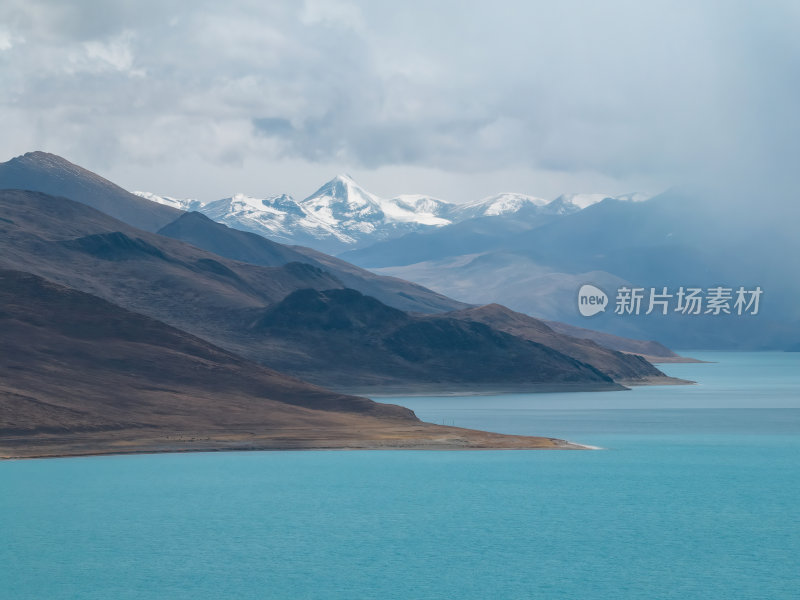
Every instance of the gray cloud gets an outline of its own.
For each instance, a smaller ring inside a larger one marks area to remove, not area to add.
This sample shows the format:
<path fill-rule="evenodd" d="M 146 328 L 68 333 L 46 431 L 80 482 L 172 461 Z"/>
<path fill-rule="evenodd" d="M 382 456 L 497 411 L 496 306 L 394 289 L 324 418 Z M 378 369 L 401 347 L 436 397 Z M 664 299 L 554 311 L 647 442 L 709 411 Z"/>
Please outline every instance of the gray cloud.
<path fill-rule="evenodd" d="M 296 173 L 305 162 L 315 174 L 323 167 L 395 173 L 388 187 L 398 186 L 404 168 L 410 188 L 421 169 L 464 176 L 465 186 L 452 185 L 451 197 L 462 199 L 482 172 L 494 185 L 498 171 L 529 172 L 527 193 L 574 176 L 576 186 L 594 178 L 622 191 L 633 183 L 661 187 L 684 181 L 728 181 L 734 186 L 767 180 L 793 186 L 800 127 L 795 115 L 800 89 L 795 67 L 800 57 L 798 8 L 790 0 L 754 4 L 722 2 L 577 2 L 429 3 L 411 0 L 400 5 L 359 1 L 186 3 L 169 1 L 107 2 L 5 1 L 0 8 L 0 117 L 7 126 L 0 147 L 4 159 L 39 146 L 127 180 L 150 169 L 153 183 L 167 182 L 178 160 L 197 164 L 205 191 L 237 184 L 212 178 L 236 176 L 228 167 L 239 167 L 242 180 L 254 180 L 251 164 L 291 162 Z M 273 181 L 273 191 L 291 191 L 302 178 Z"/>

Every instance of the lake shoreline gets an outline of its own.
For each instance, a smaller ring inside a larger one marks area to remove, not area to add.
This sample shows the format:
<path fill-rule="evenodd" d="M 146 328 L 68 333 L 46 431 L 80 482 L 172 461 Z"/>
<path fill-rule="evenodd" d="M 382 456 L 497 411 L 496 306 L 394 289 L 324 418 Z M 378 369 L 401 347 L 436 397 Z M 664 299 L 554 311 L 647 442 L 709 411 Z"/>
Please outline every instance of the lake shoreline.
<path fill-rule="evenodd" d="M 11 460 L 116 455 L 244 451 L 362 450 L 513 450 L 519 449 L 590 450 L 594 447 L 556 438 L 505 434 L 421 422 L 417 424 L 373 428 L 369 430 L 310 431 L 242 432 L 181 432 L 159 431 L 136 432 L 130 431 L 100 432 L 70 436 L 60 435 L 17 436 L 0 440 L 0 460 Z"/>
<path fill-rule="evenodd" d="M 566 394 L 588 392 L 597 393 L 608 392 L 629 391 L 631 387 L 682 385 L 694 385 L 695 381 L 668 376 L 654 376 L 638 379 L 616 379 L 613 384 L 605 384 L 601 386 L 586 383 L 536 384 L 504 386 L 490 385 L 475 385 L 465 389 L 455 388 L 451 385 L 388 386 L 382 386 L 374 388 L 356 388 L 337 390 L 345 393 L 372 398 L 415 397 L 485 396 L 509 394 L 540 394 L 561 393 Z"/>

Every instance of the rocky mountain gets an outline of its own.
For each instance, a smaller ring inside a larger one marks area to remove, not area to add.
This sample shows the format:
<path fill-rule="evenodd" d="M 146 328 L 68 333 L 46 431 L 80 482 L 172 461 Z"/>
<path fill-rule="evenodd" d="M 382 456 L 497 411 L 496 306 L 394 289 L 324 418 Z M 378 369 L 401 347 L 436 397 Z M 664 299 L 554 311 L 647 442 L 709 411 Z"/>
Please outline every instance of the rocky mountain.
<path fill-rule="evenodd" d="M 165 205 L 201 212 L 213 220 L 239 230 L 255 233 L 281 243 L 307 245 L 326 252 L 334 252 L 373 241 L 397 237 L 408 232 L 435 228 L 451 223 L 444 216 L 451 207 L 448 203 L 427 196 L 405 195 L 386 200 L 367 191 L 346 175 L 340 175 L 325 184 L 310 196 L 298 202 L 287 194 L 256 198 L 241 194 L 204 204 L 191 200 L 180 200 L 144 192 L 136 192 L 139 196 Z"/>
<path fill-rule="evenodd" d="M 425 288 L 416 289 L 414 285 L 399 279 L 380 277 L 342 261 L 307 248 L 282 246 L 257 235 L 228 228 L 198 213 L 187 213 L 158 233 L 185 241 L 225 257 L 266 266 L 281 266 L 293 261 L 305 262 L 330 272 L 347 287 L 378 299 L 388 306 L 418 313 L 440 313 L 447 310 L 462 309 L 448 314 L 457 318 L 472 314 L 468 306 L 455 303 L 448 298 L 431 293 Z M 594 354 L 581 351 L 585 341 L 574 345 L 582 352 L 572 352 L 569 346 L 563 343 L 552 346 L 567 355 L 596 366 L 613 377 L 630 381 L 662 376 L 660 372 L 650 365 L 614 352 L 614 360 L 600 360 L 607 351 L 592 342 L 587 343 L 593 347 Z M 551 332 L 545 324 L 526 316 L 532 322 L 540 323 L 542 329 L 550 331 L 551 339 L 567 338 Z M 514 331 L 507 330 L 498 323 L 487 322 L 491 327 L 517 335 Z M 547 336 L 538 338 L 525 338 L 550 346 Z M 646 349 L 656 355 L 659 351 L 652 342 Z M 636 346 L 637 341 L 618 338 L 620 343 L 627 342 Z M 495 305 L 498 311 L 513 312 Z M 666 352 L 675 357 L 668 349 L 661 347 Z M 517 319 L 522 319 L 526 315 L 517 315 Z"/>
<path fill-rule="evenodd" d="M 203 329 L 216 331 L 233 323 L 238 311 L 262 307 L 278 301 L 294 290 L 311 287 L 327 289 L 343 285 L 331 275 L 307 264 L 291 263 L 281 267 L 260 267 L 226 259 L 178 241 L 137 229 L 80 203 L 35 192 L 19 191 L 0 191 L 0 208 L 4 218 L 0 222 L 0 266 L 32 273 L 54 282 L 96 295 L 124 308 L 147 315 L 204 338 Z"/>
<path fill-rule="evenodd" d="M 433 313 L 462 308 L 466 305 L 412 283 L 392 277 L 380 276 L 323 253 L 301 246 L 285 246 L 253 233 L 241 231 L 216 222 L 198 212 L 190 212 L 183 215 L 160 230 L 159 234 L 186 242 L 224 257 L 261 266 L 278 267 L 294 262 L 310 264 L 331 274 L 344 285 L 374 297 L 391 306 L 402 310 L 425 313 Z"/>
<path fill-rule="evenodd" d="M 441 213 L 442 204 L 438 204 L 432 199 L 398 197 L 391 200 L 385 200 L 367 191 L 346 175 L 340 175 L 324 185 L 311 195 L 298 203 L 305 213 L 313 216 L 336 231 L 341 241 L 351 245 L 368 240 L 378 240 L 396 236 L 409 231 L 449 224 L 449 220 L 436 216 L 435 212 Z"/>
<path fill-rule="evenodd" d="M 204 206 L 204 203 L 196 199 L 182 199 L 166 196 L 160 196 L 146 192 L 134 192 L 135 195 L 155 203 L 160 204 L 174 208 L 180 211 L 185 211 L 185 212 L 197 210 Z"/>
<path fill-rule="evenodd" d="M 520 194 L 501 194 L 482 200 L 453 206 L 447 214 L 453 223 L 433 230 L 415 232 L 340 253 L 341 258 L 367 268 L 397 267 L 467 255 L 474 255 L 492 250 L 503 250 L 510 239 L 527 231 L 533 231 L 565 216 L 574 214 L 607 198 L 604 194 L 564 194 L 549 202 L 541 199 Z M 620 202 L 627 202 L 634 197 L 641 201 L 645 196 L 629 194 Z"/>
<path fill-rule="evenodd" d="M 505 193 L 478 200 L 452 206 L 449 213 L 455 223 L 464 220 L 483 217 L 500 216 L 530 212 L 537 213 L 548 204 L 547 200 L 522 194 Z"/>
<path fill-rule="evenodd" d="M 385 267 L 398 267 L 445 259 L 452 257 L 471 256 L 502 248 L 509 238 L 524 231 L 532 230 L 559 217 L 551 214 L 530 213 L 526 215 L 512 214 L 473 218 L 428 232 L 416 232 L 339 254 L 340 258 L 363 267 L 376 270 Z"/>
<path fill-rule="evenodd" d="M 0 417 L 0 457 L 62 456 L 83 454 L 238 449 L 367 447 L 558 447 L 557 440 L 492 434 L 422 423 L 406 408 L 339 394 L 304 383 L 248 361 L 154 319 L 121 308 L 94 296 L 58 285 L 27 273 L 0 269 Z"/>
<path fill-rule="evenodd" d="M 0 196 L 0 267 L 24 271 L 99 297 L 124 308 L 164 322 L 250 360 L 281 371 L 310 378 L 315 383 L 346 389 L 391 385 L 412 388 L 433 383 L 454 388 L 478 381 L 498 387 L 552 383 L 604 388 L 615 387 L 610 378 L 593 367 L 549 349 L 536 349 L 528 343 L 482 325 L 478 331 L 448 317 L 413 317 L 352 290 L 337 296 L 344 284 L 327 271 L 306 263 L 290 262 L 278 267 L 266 267 L 230 260 L 174 239 L 138 230 L 80 203 L 35 192 L 1 191 Z M 355 326 L 337 330 L 300 300 L 315 292 L 325 293 L 335 317 L 362 319 L 371 312 L 374 327 Z M 281 316 L 296 310 L 298 318 L 291 323 Z"/>
<path fill-rule="evenodd" d="M 225 227 L 197 214 L 178 212 L 182 209 L 202 208 L 219 220 L 248 212 L 258 221 L 268 204 L 274 216 L 279 214 L 315 219 L 319 223 L 330 217 L 336 222 L 363 229 L 362 219 L 372 220 L 386 231 L 398 229 L 401 223 L 408 227 L 426 226 L 430 229 L 426 235 L 417 232 L 385 242 L 385 254 L 396 257 L 389 260 L 375 252 L 380 244 L 366 250 L 378 265 L 402 262 L 425 260 L 436 255 L 461 256 L 465 252 L 487 252 L 524 232 L 537 228 L 563 217 L 562 213 L 580 211 L 578 205 L 588 201 L 564 196 L 548 204 L 542 200 L 517 194 L 504 194 L 467 205 L 458 216 L 458 207 L 427 196 L 399 196 L 391 200 L 384 200 L 360 188 L 348 177 L 338 177 L 321 188 L 314 195 L 299 203 L 286 196 L 276 196 L 263 201 L 237 196 L 205 205 L 197 201 L 145 195 L 151 202 L 131 195 L 100 177 L 60 158 L 42 153 L 31 153 L 3 165 L 6 174 L 18 172 L 20 165 L 28 165 L 28 175 L 38 174 L 66 196 L 71 193 L 79 199 L 95 198 L 97 205 L 139 223 L 143 213 L 139 208 L 165 210 L 158 218 L 180 216 L 157 230 L 162 234 L 188 242 L 222 256 L 266 267 L 283 267 L 293 262 L 310 264 L 333 276 L 330 285 L 351 287 L 402 310 L 427 313 L 455 310 L 466 307 L 463 303 L 394 277 L 380 276 L 309 248 L 280 246 L 258 236 Z M 94 244 L 92 252 L 122 253 L 128 239 L 84 239 L 83 245 Z M 480 277 L 472 264 L 473 272 L 463 283 L 477 282 L 486 295 L 498 291 Z M 448 280 L 434 267 L 431 273 L 433 284 L 441 288 Z M 538 301 L 562 303 L 557 296 L 539 294 Z M 496 300 L 498 296 L 487 296 L 476 300 L 485 304 Z M 437 226 L 450 218 L 462 221 L 449 225 Z M 123 252 L 147 252 L 133 245 Z M 510 269 L 492 268 L 492 276 Z M 415 271 L 413 276 L 425 281 L 426 275 Z M 447 275 L 459 273 L 459 269 L 447 269 Z M 342 235 L 335 226 L 330 234 Z M 269 224 L 280 224 L 280 219 L 271 219 Z M 536 286 L 539 291 L 547 290 L 549 286 Z M 324 273 L 318 283 L 326 281 Z"/>
<path fill-rule="evenodd" d="M 0 274 L 4 353 L 2 385 L 5 392 L 13 384 L 31 394 L 41 393 L 41 398 L 66 398 L 71 403 L 104 396 L 109 405 L 95 416 L 97 426 L 112 428 L 123 423 L 122 411 L 129 417 L 138 415 L 126 425 L 158 427 L 164 417 L 164 405 L 157 410 L 146 402 L 137 402 L 133 410 L 125 405 L 140 392 L 170 392 L 173 400 L 217 413 L 209 422 L 224 426 L 231 418 L 240 419 L 250 411 L 257 411 L 267 422 L 269 412 L 275 410 L 274 401 L 317 410 L 348 412 L 391 418 L 413 419 L 412 412 L 397 406 L 377 404 L 366 399 L 334 394 L 242 359 L 189 334 L 143 315 L 131 312 L 94 296 L 58 285 L 28 273 L 3 270 Z M 211 400 L 218 394 L 247 398 L 251 406 L 225 414 Z M 35 431 L 21 422 L 7 423 L 2 433 Z M 88 418 L 76 407 L 77 413 L 54 409 L 53 416 Z M 39 429 L 57 430 L 59 423 L 40 421 L 35 425 Z M 109 379 L 114 379 L 114 398 L 107 398 Z M 30 397 L 21 402 L 35 402 L 38 398 Z M 201 408 L 200 398 L 211 404 Z M 251 414 L 245 422 L 256 423 Z M 45 410 L 49 402 L 40 400 Z"/>
<path fill-rule="evenodd" d="M 76 165 L 56 155 L 38 151 L 28 153 L 0 164 L 0 189 L 17 189 L 38 191 L 57 196 L 63 196 L 93 207 L 103 212 L 146 231 L 156 231 L 179 216 L 180 210 L 165 203 L 157 203 L 133 194 L 94 173 Z"/>
<path fill-rule="evenodd" d="M 501 235 L 462 236 L 471 243 L 459 245 L 461 235 L 443 239 L 453 225 L 432 233 L 429 241 L 409 236 L 344 254 L 343 258 L 379 273 L 409 279 L 460 300 L 476 304 L 499 303 L 530 315 L 628 338 L 659 341 L 675 348 L 767 349 L 789 347 L 800 330 L 800 313 L 794 301 L 800 290 L 790 265 L 779 257 L 800 255 L 800 243 L 789 227 L 774 216 L 761 211 L 757 202 L 738 206 L 736 211 L 727 211 L 724 198 L 710 203 L 694 192 L 674 190 L 648 200 L 606 198 L 579 211 Z M 599 287 L 613 300 L 619 287 L 664 290 L 673 293 L 673 306 L 667 315 L 651 314 L 620 315 L 609 309 L 588 319 L 577 311 L 577 290 L 587 282 Z M 685 315 L 676 313 L 674 295 L 682 286 L 707 290 L 714 287 L 754 289 L 759 286 L 764 292 L 762 309 L 758 315 L 714 314 Z"/>
<path fill-rule="evenodd" d="M 407 234 L 429 233 L 478 219 L 517 221 L 531 227 L 556 217 L 576 212 L 607 197 L 601 194 L 580 194 L 562 195 L 552 201 L 516 193 L 505 193 L 461 204 L 456 204 L 428 196 L 408 194 L 389 198 L 382 198 L 366 190 L 347 175 L 339 175 L 322 186 L 310 196 L 299 201 L 286 194 L 257 198 L 241 194 L 207 203 L 161 196 L 147 192 L 134 192 L 142 197 L 171 207 L 202 212 L 213 220 L 240 230 L 252 232 L 282 243 L 305 245 L 329 253 L 335 254 L 398 239 Z"/>
<path fill-rule="evenodd" d="M 613 377 L 616 381 L 631 384 L 644 381 L 651 382 L 670 379 L 641 356 L 622 353 L 599 344 L 591 339 L 569 335 L 559 332 L 555 328 L 545 322 L 496 304 L 470 308 L 448 314 L 448 316 L 462 320 L 479 322 L 501 331 L 547 346 L 567 355 L 592 365 Z M 647 346 L 647 350 L 656 350 L 655 346 Z M 662 347 L 674 358 L 674 353 Z"/>
<path fill-rule="evenodd" d="M 405 381 L 415 381 L 420 390 L 442 389 L 449 391 L 477 390 L 483 386 L 513 388 L 532 386 L 573 386 L 577 389 L 613 389 L 611 377 L 591 366 L 546 346 L 504 333 L 482 323 L 435 315 L 415 316 L 390 308 L 374 299 L 349 289 L 320 291 L 308 289 L 292 293 L 279 303 L 256 315 L 250 327 L 254 334 L 266 336 L 273 347 L 276 368 L 293 372 L 310 381 L 318 381 L 319 373 L 334 368 L 338 379 L 325 384 L 345 389 L 351 381 L 360 380 L 366 385 L 386 390 Z M 367 340 L 368 352 L 361 351 L 363 339 Z"/>

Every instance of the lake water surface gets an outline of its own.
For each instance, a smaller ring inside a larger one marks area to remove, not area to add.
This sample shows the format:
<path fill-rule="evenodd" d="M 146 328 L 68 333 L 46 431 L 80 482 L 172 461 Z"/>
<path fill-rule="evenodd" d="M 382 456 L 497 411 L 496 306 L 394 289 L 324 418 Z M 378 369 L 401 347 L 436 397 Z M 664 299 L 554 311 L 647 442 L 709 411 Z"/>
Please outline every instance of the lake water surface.
<path fill-rule="evenodd" d="M 626 392 L 395 399 L 429 421 L 513 433 L 547 435 L 605 447 L 604 451 L 392 451 L 211 453 L 14 461 L 0 462 L 0 599 L 305 599 L 494 599 L 517 598 L 564 599 L 796 599 L 800 591 L 800 354 L 783 353 L 692 353 L 715 363 L 664 365 L 668 374 L 697 381 L 698 385 L 639 388 Z"/>

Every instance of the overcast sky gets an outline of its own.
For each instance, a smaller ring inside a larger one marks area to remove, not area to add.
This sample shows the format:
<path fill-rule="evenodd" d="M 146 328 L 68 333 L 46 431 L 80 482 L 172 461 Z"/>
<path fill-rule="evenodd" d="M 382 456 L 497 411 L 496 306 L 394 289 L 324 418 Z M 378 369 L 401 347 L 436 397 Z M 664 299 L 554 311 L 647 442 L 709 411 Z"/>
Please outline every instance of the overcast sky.
<path fill-rule="evenodd" d="M 130 189 L 211 200 L 239 192 L 260 195 L 287 192 L 302 198 L 339 172 L 347 172 L 377 194 L 429 193 L 458 203 L 505 190 L 551 198 L 563 192 L 652 192 L 699 179 L 760 185 L 768 180 L 794 190 L 800 135 L 800 2 L 679 1 L 414 1 L 207 1 L 138 0 L 134 2 L 3 0 L 0 7 L 0 161 L 36 149 L 57 153 Z"/>

